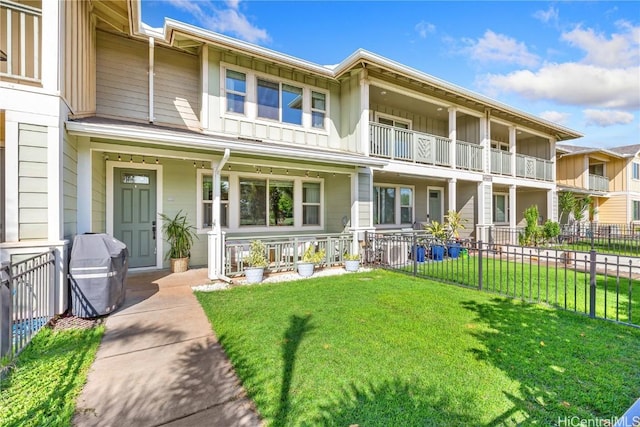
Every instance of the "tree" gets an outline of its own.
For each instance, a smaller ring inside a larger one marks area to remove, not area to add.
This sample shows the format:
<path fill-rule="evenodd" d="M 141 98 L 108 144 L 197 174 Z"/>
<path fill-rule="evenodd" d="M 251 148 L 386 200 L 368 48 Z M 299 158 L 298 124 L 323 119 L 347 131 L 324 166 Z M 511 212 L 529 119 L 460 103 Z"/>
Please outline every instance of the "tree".
<path fill-rule="evenodd" d="M 560 192 L 558 196 L 558 201 L 560 212 L 560 222 L 563 223 L 563 215 L 566 215 L 566 222 L 568 222 L 570 213 L 574 211 L 576 203 L 575 193 L 570 192 Z"/>

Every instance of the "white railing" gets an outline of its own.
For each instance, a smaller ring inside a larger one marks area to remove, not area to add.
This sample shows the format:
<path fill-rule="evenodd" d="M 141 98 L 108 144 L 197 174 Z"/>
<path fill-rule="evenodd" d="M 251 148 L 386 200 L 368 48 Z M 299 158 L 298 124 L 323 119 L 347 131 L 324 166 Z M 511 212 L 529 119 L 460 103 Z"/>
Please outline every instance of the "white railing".
<path fill-rule="evenodd" d="M 606 192 L 609 191 L 609 178 L 607 177 L 591 174 L 589 174 L 589 190 L 600 191 Z"/>
<path fill-rule="evenodd" d="M 483 163 L 482 159 L 483 149 L 480 145 L 458 140 L 456 143 L 456 167 L 458 168 L 479 171 L 483 171 Z"/>
<path fill-rule="evenodd" d="M 411 162 L 444 166 L 451 166 L 450 155 L 450 150 L 451 140 L 445 137 L 396 128 L 391 126 L 375 123 L 370 123 L 370 155 L 380 157 Z"/>
<path fill-rule="evenodd" d="M 0 5 L 0 49 L 4 54 L 3 59 L 0 63 L 0 77 L 7 77 L 38 82 L 41 78 L 41 10 L 8 0 L 1 0 Z"/>
<path fill-rule="evenodd" d="M 506 175 L 512 175 L 512 171 L 511 164 L 512 154 L 507 151 L 491 148 L 491 172 L 495 174 Z"/>
<path fill-rule="evenodd" d="M 14 264 L 3 266 L 0 279 L 0 356 L 10 355 L 10 357 L 18 354 L 29 343 L 31 338 L 55 315 L 56 256 L 55 249 L 32 257 Z"/>
<path fill-rule="evenodd" d="M 553 162 L 547 160 L 520 154 L 516 154 L 516 176 L 526 178 L 548 181 L 552 181 L 553 177 Z"/>

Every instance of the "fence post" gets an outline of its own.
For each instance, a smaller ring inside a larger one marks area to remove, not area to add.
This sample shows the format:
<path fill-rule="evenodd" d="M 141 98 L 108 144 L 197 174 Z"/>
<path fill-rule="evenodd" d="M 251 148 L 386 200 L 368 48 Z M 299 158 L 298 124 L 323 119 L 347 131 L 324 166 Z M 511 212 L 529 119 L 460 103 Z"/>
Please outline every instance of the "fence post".
<path fill-rule="evenodd" d="M 482 260 L 483 242 L 478 240 L 478 289 L 482 291 L 483 285 L 483 264 Z"/>
<path fill-rule="evenodd" d="M 417 233 L 412 233 L 412 247 L 411 254 L 412 252 L 413 270 L 413 277 L 417 276 L 417 250 L 418 252 L 417 245 Z"/>
<path fill-rule="evenodd" d="M 597 255 L 596 251 L 592 248 L 590 254 L 590 294 L 589 315 L 591 318 L 595 318 L 596 304 L 596 265 Z"/>
<path fill-rule="evenodd" d="M 0 358 L 10 353 L 12 347 L 11 343 L 12 339 L 11 335 L 12 331 L 11 311 L 12 303 L 10 269 L 9 264 L 2 264 L 0 267 Z"/>

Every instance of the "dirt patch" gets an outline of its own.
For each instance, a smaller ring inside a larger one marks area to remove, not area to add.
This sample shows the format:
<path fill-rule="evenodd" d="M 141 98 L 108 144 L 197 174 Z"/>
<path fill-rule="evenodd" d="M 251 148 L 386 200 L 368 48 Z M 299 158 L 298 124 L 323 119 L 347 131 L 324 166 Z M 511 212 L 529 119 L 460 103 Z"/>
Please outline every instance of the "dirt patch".
<path fill-rule="evenodd" d="M 54 330 L 79 329 L 90 329 L 99 325 L 103 323 L 105 319 L 104 317 L 92 318 L 83 318 L 75 316 L 68 314 L 64 314 L 51 319 L 49 326 Z"/>

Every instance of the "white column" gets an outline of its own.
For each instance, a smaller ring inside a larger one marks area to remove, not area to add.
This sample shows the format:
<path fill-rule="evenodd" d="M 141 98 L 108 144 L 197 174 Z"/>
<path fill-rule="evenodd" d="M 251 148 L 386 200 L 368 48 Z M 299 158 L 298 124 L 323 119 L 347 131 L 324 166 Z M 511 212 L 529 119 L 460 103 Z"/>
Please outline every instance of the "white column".
<path fill-rule="evenodd" d="M 555 184 L 556 180 L 556 163 L 557 159 L 556 154 L 556 139 L 551 137 L 549 141 L 550 145 L 550 160 L 552 163 L 552 180 Z"/>
<path fill-rule="evenodd" d="M 483 181 L 478 183 L 477 193 L 478 227 L 476 238 L 486 242 L 488 237 L 486 228 L 492 224 L 492 220 L 491 216 L 492 210 L 492 183 L 490 182 Z"/>
<path fill-rule="evenodd" d="M 19 127 L 17 121 L 12 121 L 10 112 L 6 112 L 5 122 L 5 188 L 5 216 L 4 220 L 5 228 L 5 241 L 10 242 L 17 242 L 19 239 L 19 224 L 18 197 L 19 193 L 18 188 L 18 171 Z"/>
<path fill-rule="evenodd" d="M 208 45 L 204 44 L 202 48 L 201 57 L 201 100 L 200 121 L 202 129 L 209 129 L 209 61 L 208 56 L 209 50 Z M 221 80 L 225 77 L 221 76 Z"/>
<path fill-rule="evenodd" d="M 509 211 L 509 228 L 514 229 L 517 225 L 517 194 L 516 189 L 517 189 L 516 185 L 509 185 L 509 199 L 508 203 L 509 203 L 508 207 Z"/>
<path fill-rule="evenodd" d="M 457 179 L 455 178 L 451 178 L 449 179 L 448 180 L 448 187 L 447 191 L 448 195 L 448 209 L 449 211 L 454 210 L 452 211 L 457 211 L 457 196 L 456 192 L 457 186 Z"/>
<path fill-rule="evenodd" d="M 360 132 L 360 150 L 365 156 L 369 156 L 369 149 L 370 145 L 369 140 L 369 89 L 370 87 L 368 77 L 368 73 L 366 69 L 362 69 L 360 81 L 360 122 L 359 126 Z"/>
<path fill-rule="evenodd" d="M 42 1 L 42 8 L 42 59 L 41 63 L 42 67 L 42 85 L 44 89 L 52 91 L 58 91 L 60 86 L 59 84 L 60 54 L 62 44 L 61 39 L 59 12 L 62 2 L 58 1 Z M 74 25 L 72 22 L 67 25 Z"/>
<path fill-rule="evenodd" d="M 516 134 L 517 130 L 516 127 L 509 127 L 509 151 L 511 155 L 511 173 L 514 177 L 516 173 L 516 151 L 517 153 L 516 146 Z"/>
<path fill-rule="evenodd" d="M 583 189 L 589 189 L 589 156 L 584 156 L 583 164 L 582 185 Z"/>
<path fill-rule="evenodd" d="M 89 137 L 77 137 L 78 142 L 77 147 L 77 231 L 78 234 L 92 232 L 92 158 L 90 150 L 90 146 Z"/>
<path fill-rule="evenodd" d="M 483 171 L 487 174 L 491 172 L 490 157 L 490 114 L 489 110 L 485 110 L 485 117 L 480 118 L 480 143 L 482 147 L 484 160 L 483 165 Z"/>
<path fill-rule="evenodd" d="M 457 130 L 457 126 L 456 122 L 457 116 L 457 110 L 455 107 L 451 107 L 448 109 L 449 115 L 449 138 L 451 142 L 449 155 L 451 163 L 451 166 L 454 170 L 456 167 L 456 152 Z"/>
<path fill-rule="evenodd" d="M 155 74 L 154 61 L 154 46 L 155 46 L 153 37 L 149 37 L 148 66 L 148 122 L 153 123 L 155 119 L 154 116 L 154 78 Z"/>
<path fill-rule="evenodd" d="M 554 189 L 547 191 L 547 212 L 545 220 L 549 220 L 552 221 L 557 222 L 558 218 L 557 217 L 557 191 Z"/>
<path fill-rule="evenodd" d="M 62 131 L 59 127 L 48 126 L 47 129 L 47 161 L 48 205 L 48 239 L 53 241 L 62 239 L 64 234 L 63 213 L 63 178 L 62 155 L 63 142 Z"/>
<path fill-rule="evenodd" d="M 352 253 L 358 241 L 359 217 L 358 213 L 359 209 L 358 192 L 358 175 L 357 170 L 350 174 L 351 204 L 351 218 L 350 220 L 351 230 L 353 230 Z"/>

